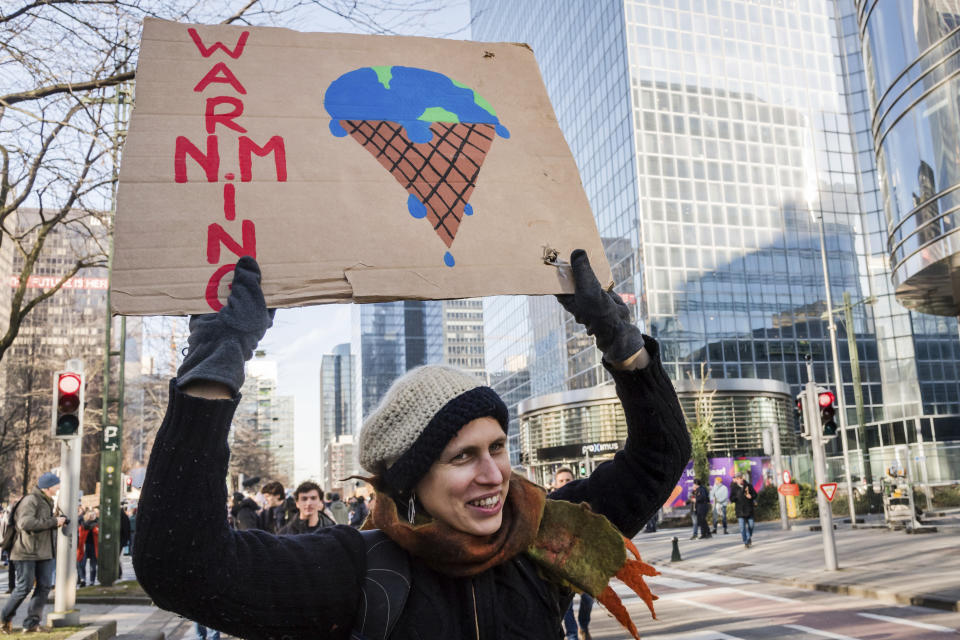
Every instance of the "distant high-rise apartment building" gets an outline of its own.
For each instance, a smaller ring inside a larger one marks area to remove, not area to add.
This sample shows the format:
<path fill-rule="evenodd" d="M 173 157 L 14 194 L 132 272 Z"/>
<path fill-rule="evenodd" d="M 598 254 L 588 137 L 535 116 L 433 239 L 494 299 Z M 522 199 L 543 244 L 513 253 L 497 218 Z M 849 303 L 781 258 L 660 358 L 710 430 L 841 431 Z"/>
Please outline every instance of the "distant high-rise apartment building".
<path fill-rule="evenodd" d="M 443 363 L 463 369 L 485 380 L 486 374 L 484 351 L 484 323 L 482 299 L 464 299 L 460 300 L 443 300 Z"/>
<path fill-rule="evenodd" d="M 322 355 L 320 374 L 320 441 L 321 475 L 325 483 L 324 489 L 331 484 L 330 477 L 345 477 L 354 473 L 352 469 L 344 475 L 331 474 L 334 446 L 342 436 L 352 437 L 356 428 L 354 379 L 355 359 L 351 352 L 349 342 L 334 347 L 331 353 Z M 342 452 L 338 452 L 337 457 L 342 458 Z"/>
<path fill-rule="evenodd" d="M 728 0 L 720 1 L 603 0 L 557 4 L 548 0 L 471 0 L 473 39 L 525 42 L 534 50 L 562 130 L 577 162 L 613 271 L 616 291 L 627 301 L 639 326 L 660 341 L 664 365 L 675 381 L 698 375 L 703 361 L 714 378 L 780 380 L 797 392 L 805 379 L 804 356 L 813 355 L 817 381 L 835 386 L 826 311 L 825 265 L 835 312 L 847 292 L 851 295 L 866 444 L 873 447 L 924 438 L 960 438 L 960 343 L 954 318 L 932 318 L 906 309 L 895 299 L 886 244 L 891 221 L 884 217 L 857 25 L 876 16 L 900 20 L 896 28 L 878 19 L 877 28 L 924 31 L 931 46 L 951 32 L 946 0 L 857 2 L 850 0 Z M 489 298 L 485 305 L 487 368 L 500 395 L 513 399 L 585 388 L 608 380 L 591 341 L 551 298 Z M 950 131 L 949 118 L 939 120 L 944 132 L 923 165 L 915 161 L 910 178 L 890 182 L 906 209 L 918 208 L 955 182 L 944 169 Z M 858 423 L 846 325 L 840 324 L 839 347 L 848 423 Z M 903 55 L 887 36 L 877 37 L 877 55 Z M 914 133 L 903 138 L 915 145 L 930 137 Z M 851 449 L 860 447 L 858 434 L 850 433 Z M 912 77 L 886 76 L 906 86 Z M 918 44 L 910 61 L 924 52 Z"/>
<path fill-rule="evenodd" d="M 234 429 L 243 429 L 244 447 L 252 446 L 261 448 L 267 455 L 262 458 L 267 461 L 265 466 L 240 470 L 248 476 L 258 475 L 264 480 L 277 480 L 287 485 L 294 479 L 294 397 L 279 395 L 277 385 L 277 363 L 259 353 L 247 365 L 246 377 L 241 392 L 242 398 L 235 413 Z M 234 458 L 242 454 L 235 451 Z"/>

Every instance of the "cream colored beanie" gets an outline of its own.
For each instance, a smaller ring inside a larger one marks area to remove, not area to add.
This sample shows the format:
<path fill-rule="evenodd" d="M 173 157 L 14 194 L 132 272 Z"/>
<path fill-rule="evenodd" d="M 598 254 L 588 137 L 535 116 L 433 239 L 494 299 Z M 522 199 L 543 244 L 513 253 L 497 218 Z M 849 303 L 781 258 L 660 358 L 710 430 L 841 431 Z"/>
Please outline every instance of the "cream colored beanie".
<path fill-rule="evenodd" d="M 508 426 L 508 410 L 499 395 L 470 373 L 445 365 L 425 365 L 411 370 L 393 383 L 378 406 L 364 421 L 359 439 L 359 460 L 362 467 L 369 472 L 381 476 L 392 488 L 402 491 L 412 488 L 426 473 L 449 442 L 465 424 L 479 417 L 492 417 L 497 419 L 506 434 Z"/>

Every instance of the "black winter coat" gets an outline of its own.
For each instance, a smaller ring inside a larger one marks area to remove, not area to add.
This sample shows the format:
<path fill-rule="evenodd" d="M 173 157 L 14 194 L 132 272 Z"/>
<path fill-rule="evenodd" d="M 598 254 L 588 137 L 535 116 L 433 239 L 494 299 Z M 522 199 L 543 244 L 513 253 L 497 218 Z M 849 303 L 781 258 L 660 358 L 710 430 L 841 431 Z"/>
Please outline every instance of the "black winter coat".
<path fill-rule="evenodd" d="M 231 510 L 235 527 L 239 530 L 257 529 L 260 525 L 260 519 L 258 514 L 259 506 L 252 498 L 247 497 L 238 505 L 234 505 Z"/>
<path fill-rule="evenodd" d="M 730 499 L 735 505 L 735 513 L 738 518 L 752 518 L 754 515 L 754 501 L 756 497 L 756 493 L 753 488 L 747 481 L 741 487 L 734 482 L 731 487 Z"/>
<path fill-rule="evenodd" d="M 227 435 L 237 400 L 208 400 L 181 393 L 172 380 L 167 413 L 156 438 L 139 504 L 137 541 L 133 561 L 140 584 L 158 606 L 227 633 L 248 639 L 348 639 L 356 615 L 366 571 L 365 548 L 360 532 L 341 524 L 307 535 L 277 536 L 260 530 L 236 531 L 228 528 L 222 507 L 227 498 L 224 483 L 228 461 Z M 625 447 L 586 478 L 565 485 L 550 497 L 589 504 L 631 538 L 666 500 L 691 456 L 690 443 L 675 391 L 661 365 L 657 342 L 646 338 L 652 363 L 641 371 L 611 371 L 629 428 Z M 391 639 L 498 640 L 553 640 L 562 636 L 560 621 L 571 595 L 542 579 L 530 560 L 522 555 L 471 578 L 452 578 L 433 571 L 411 557 L 412 583 L 407 602 Z"/>

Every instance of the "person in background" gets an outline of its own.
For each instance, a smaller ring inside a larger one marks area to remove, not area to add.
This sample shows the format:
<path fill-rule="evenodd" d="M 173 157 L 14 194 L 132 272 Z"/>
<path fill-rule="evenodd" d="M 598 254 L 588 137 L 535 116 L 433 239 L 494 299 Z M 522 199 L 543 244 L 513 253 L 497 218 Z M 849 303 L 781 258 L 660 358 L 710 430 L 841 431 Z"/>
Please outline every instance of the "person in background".
<path fill-rule="evenodd" d="M 694 540 L 698 538 L 699 526 L 699 522 L 696 513 L 696 491 L 698 482 L 695 478 L 688 494 L 688 502 L 692 524 L 692 534 L 690 539 Z"/>
<path fill-rule="evenodd" d="M 221 640 L 220 632 L 214 629 L 209 629 L 197 622 L 194 622 L 194 626 L 195 640 Z"/>
<path fill-rule="evenodd" d="M 567 640 L 590 640 L 589 627 L 594 600 L 589 594 L 583 592 L 580 596 L 579 614 L 574 615 L 574 603 L 572 600 L 564 615 L 563 622 Z M 553 485 L 554 490 L 558 490 L 574 480 L 573 471 L 567 467 L 561 467 L 555 472 Z"/>
<path fill-rule="evenodd" d="M 754 526 L 754 502 L 756 494 L 752 486 L 744 478 L 743 473 L 739 472 L 735 474 L 734 485 L 731 490 L 730 500 L 735 504 L 735 512 L 737 517 L 743 543 L 746 548 L 750 548 L 752 544 L 752 537 Z"/>
<path fill-rule="evenodd" d="M 127 544 L 125 555 L 131 555 L 133 547 L 136 530 L 136 507 L 132 505 L 128 505 L 126 510 L 130 525 L 130 533 L 128 545 Z"/>
<path fill-rule="evenodd" d="M 723 479 L 719 476 L 715 478 L 714 484 L 710 491 L 710 498 L 713 504 L 713 534 L 717 534 L 718 530 L 718 525 L 722 518 L 723 531 L 724 535 L 728 533 L 727 509 L 729 502 L 729 491 L 723 483 Z"/>
<path fill-rule="evenodd" d="M 231 509 L 231 514 L 233 518 L 234 526 L 237 530 L 257 529 L 259 525 L 258 513 L 260 509 L 259 506 L 254 499 L 239 492 L 233 493 L 233 505 Z"/>
<path fill-rule="evenodd" d="M 279 482 L 274 481 L 266 484 L 261 490 L 266 504 L 259 514 L 259 528 L 272 533 L 276 533 L 299 515 L 294 499 L 286 497 L 283 485 Z"/>
<path fill-rule="evenodd" d="M 21 502 L 15 515 L 16 536 L 10 555 L 16 563 L 16 584 L 13 592 L 0 613 L 0 633 L 7 634 L 12 633 L 12 619 L 32 588 L 33 594 L 23 626 L 24 633 L 35 633 L 42 630 L 40 624 L 45 603 L 53 584 L 55 569 L 54 559 L 56 531 L 67 524 L 68 520 L 64 515 L 53 516 L 54 498 L 58 492 L 60 481 L 55 474 L 48 472 L 40 476 L 35 487 Z"/>
<path fill-rule="evenodd" d="M 354 501 L 353 507 L 350 513 L 349 525 L 359 529 L 369 514 L 365 499 L 363 495 L 352 498 Z"/>
<path fill-rule="evenodd" d="M 331 514 L 325 508 L 321 497 L 322 489 L 315 483 L 311 481 L 305 481 L 298 486 L 294 495 L 299 512 L 299 516 L 293 520 L 280 530 L 280 535 L 286 535 L 306 533 L 311 533 L 336 524 Z"/>
<path fill-rule="evenodd" d="M 704 539 L 712 537 L 709 526 L 707 522 L 707 516 L 710 506 L 709 494 L 701 479 L 694 479 L 695 510 L 697 525 L 700 530 L 700 539 Z"/>
<path fill-rule="evenodd" d="M 329 508 L 334 520 L 337 524 L 349 524 L 349 507 L 342 501 L 339 493 L 335 492 L 331 494 L 331 503 Z"/>
<path fill-rule="evenodd" d="M 79 587 L 87 586 L 86 578 L 86 568 L 89 562 L 90 570 L 89 586 L 93 586 L 96 582 L 98 564 L 99 536 L 99 523 L 93 510 L 89 510 L 85 514 L 83 520 L 79 523 L 78 530 L 77 559 L 77 583 Z"/>

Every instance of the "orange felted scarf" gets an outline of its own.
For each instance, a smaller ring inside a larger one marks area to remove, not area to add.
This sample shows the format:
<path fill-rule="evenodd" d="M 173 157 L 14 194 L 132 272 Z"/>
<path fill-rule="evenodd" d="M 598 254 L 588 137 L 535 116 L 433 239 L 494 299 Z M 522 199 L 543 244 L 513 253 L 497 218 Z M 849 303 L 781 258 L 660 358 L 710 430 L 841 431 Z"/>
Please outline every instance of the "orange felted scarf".
<path fill-rule="evenodd" d="M 400 518 L 396 503 L 383 493 L 378 494 L 374 508 L 364 525 L 365 529 L 378 528 L 413 556 L 440 573 L 460 577 L 476 575 L 524 552 L 540 567 L 546 579 L 566 587 L 593 595 L 636 639 L 640 636 L 626 609 L 609 583 L 612 577 L 617 577 L 639 595 L 655 617 L 653 602 L 657 597 L 651 593 L 643 578 L 659 574 L 655 569 L 641 560 L 636 547 L 617 530 L 606 518 L 591 511 L 588 505 L 546 499 L 544 490 L 514 473 L 503 512 L 503 524 L 496 534 L 480 537 L 458 531 L 439 521 L 420 515 L 412 525 Z"/>

